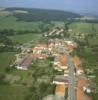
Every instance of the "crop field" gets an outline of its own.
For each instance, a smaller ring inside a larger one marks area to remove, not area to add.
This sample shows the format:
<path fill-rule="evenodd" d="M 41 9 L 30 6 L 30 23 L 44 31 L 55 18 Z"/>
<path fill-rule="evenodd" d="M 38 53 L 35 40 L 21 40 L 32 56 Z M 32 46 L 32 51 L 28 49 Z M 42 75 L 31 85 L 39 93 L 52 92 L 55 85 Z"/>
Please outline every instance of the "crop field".
<path fill-rule="evenodd" d="M 36 30 L 40 29 L 38 28 L 40 23 L 42 22 L 30 22 L 18 21 L 16 17 L 12 16 L 0 16 L 0 30 L 8 29 L 12 29 L 17 31 L 18 30 Z"/>
<path fill-rule="evenodd" d="M 30 34 L 26 33 L 28 34 L 16 35 L 9 37 L 12 41 L 17 42 L 23 44 L 21 43 L 25 43 L 28 42 L 32 40 L 32 41 L 36 42 L 41 38 L 41 34 L 37 33 L 28 33 Z"/>
<path fill-rule="evenodd" d="M 93 32 L 97 33 L 98 31 L 98 24 L 92 23 L 78 22 L 73 22 L 73 23 L 69 25 L 69 28 L 73 30 L 71 31 L 78 33 L 76 32 L 81 33 L 81 32 L 84 33 L 89 33 L 87 34 L 91 33 L 95 33 Z"/>
<path fill-rule="evenodd" d="M 0 16 L 7 16 L 11 13 L 8 11 L 4 11 L 0 10 Z"/>

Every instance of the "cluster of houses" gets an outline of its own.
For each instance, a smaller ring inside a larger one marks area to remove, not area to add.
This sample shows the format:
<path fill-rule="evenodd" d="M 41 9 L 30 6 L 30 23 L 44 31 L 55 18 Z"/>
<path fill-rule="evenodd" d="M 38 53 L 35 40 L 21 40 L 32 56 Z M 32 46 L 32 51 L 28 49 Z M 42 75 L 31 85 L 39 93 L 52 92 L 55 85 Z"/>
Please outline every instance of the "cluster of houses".
<path fill-rule="evenodd" d="M 27 70 L 30 66 L 31 65 L 33 64 L 33 60 L 36 59 L 44 59 L 48 57 L 48 54 L 49 52 L 47 44 L 37 44 L 33 49 L 32 47 L 29 53 L 27 48 L 27 52 L 23 52 L 19 54 L 16 54 L 15 67 L 18 69 L 23 70 Z"/>
<path fill-rule="evenodd" d="M 68 59 L 67 55 L 64 54 L 66 49 L 67 51 L 65 52 L 71 52 L 73 49 L 77 47 L 76 43 L 72 41 L 65 41 L 61 39 L 50 39 L 47 44 L 45 43 L 41 43 L 34 45 L 36 46 L 31 49 L 32 52 L 28 53 L 24 53 L 18 54 L 16 56 L 16 62 L 15 60 L 16 67 L 17 69 L 26 70 L 28 69 L 31 64 L 33 64 L 33 59 L 45 59 L 51 55 L 54 57 L 53 66 L 54 64 L 54 69 L 58 71 L 63 71 L 63 75 L 56 75 L 53 80 L 53 84 L 56 84 L 55 94 L 58 96 L 63 96 L 64 98 L 66 89 L 68 89 L 68 74 L 69 72 L 67 63 Z"/>
<path fill-rule="evenodd" d="M 30 50 L 33 52 L 29 53 L 25 53 L 17 54 L 16 57 L 15 65 L 16 63 L 16 68 L 22 70 L 26 70 L 31 66 L 29 65 L 33 64 L 33 59 L 45 59 L 51 55 L 54 57 L 53 65 L 54 69 L 60 72 L 64 72 L 62 73 L 64 74 L 60 75 L 59 74 L 54 77 L 52 84 L 55 84 L 56 86 L 55 91 L 55 95 L 58 97 L 65 98 L 68 88 L 68 83 L 69 85 L 68 79 L 69 73 L 68 58 L 67 54 L 63 54 L 65 53 L 65 50 L 69 53 L 73 51 L 74 48 L 77 48 L 77 44 L 75 42 L 71 41 L 65 41 L 61 39 L 50 39 L 47 44 L 38 43 L 40 44 L 38 44 L 33 48 Z M 83 95 L 86 99 L 87 96 L 85 96 L 84 92 L 90 93 L 91 91 L 91 90 L 88 85 L 88 82 L 83 78 L 84 79 L 80 79 L 78 80 L 77 93 L 77 100 L 81 100 L 79 99 L 79 95 Z M 73 58 L 74 65 L 75 63 L 76 75 L 79 76 L 80 76 L 84 74 L 84 70 L 81 66 L 81 61 L 79 57 L 75 56 Z M 82 85 L 80 86 L 80 80 Z M 82 84 L 82 82 L 85 82 L 85 84 Z M 81 89 L 79 88 L 81 87 Z"/>
<path fill-rule="evenodd" d="M 30 66 L 31 65 L 33 64 L 33 60 L 36 59 L 45 59 L 49 57 L 49 56 L 53 56 L 54 58 L 53 65 L 54 69 L 58 71 L 59 72 L 63 72 L 63 74 L 61 75 L 56 75 L 53 80 L 52 84 L 55 84 L 56 86 L 55 90 L 55 94 L 58 98 L 59 97 L 65 98 L 66 91 L 68 90 L 68 86 L 69 82 L 68 83 L 69 72 L 68 59 L 68 55 L 65 53 L 71 53 L 74 49 L 78 47 L 77 43 L 76 43 L 73 41 L 68 41 L 63 39 L 59 39 L 55 38 L 56 39 L 50 39 L 49 38 L 48 43 L 40 43 L 36 44 L 34 48 L 29 49 L 29 51 L 32 51 L 28 53 L 28 49 L 27 52 L 23 53 L 23 52 L 19 54 L 16 55 L 16 59 L 15 64 L 16 68 L 22 70 L 27 70 Z M 73 58 L 73 62 L 75 66 L 75 70 L 76 72 L 74 73 L 78 76 L 80 76 L 84 74 L 84 70 L 81 66 L 81 61 L 79 57 L 75 56 Z M 64 29 L 60 28 L 62 29 L 55 28 L 57 29 L 55 29 L 51 32 L 47 34 L 43 34 L 46 36 L 50 36 L 54 34 L 59 35 L 59 34 L 63 34 L 64 33 Z M 83 91 L 82 92 L 83 94 L 84 92 L 84 91 L 91 92 L 89 88 L 88 89 L 87 85 L 82 85 L 81 87 Z M 81 80 L 78 81 L 77 92 L 78 98 L 80 94 L 78 93 L 81 92 L 79 84 Z M 79 100 L 81 99 L 76 99 Z"/>
<path fill-rule="evenodd" d="M 53 39 L 55 40 L 50 40 L 49 43 L 49 47 L 51 48 L 53 56 L 54 56 L 54 58 L 53 65 L 55 66 L 53 66 L 55 70 L 60 71 L 58 72 L 63 72 L 62 75 L 59 75 L 59 74 L 55 76 L 53 80 L 53 84 L 57 85 L 56 86 L 55 91 L 55 95 L 58 97 L 66 98 L 67 95 L 66 95 L 68 91 L 66 90 L 68 90 L 68 86 L 69 82 L 68 83 L 69 69 L 68 62 L 68 58 L 67 54 L 65 54 L 66 52 L 69 53 L 73 51 L 73 49 L 77 47 L 77 44 L 75 42 L 71 41 L 65 41 L 61 39 Z"/>
<path fill-rule="evenodd" d="M 50 53 L 48 49 L 48 45 L 46 44 L 38 44 L 31 50 L 33 51 L 32 55 L 33 59 L 43 59 L 47 58 Z"/>
<path fill-rule="evenodd" d="M 65 32 L 64 28 L 61 28 L 57 27 L 48 33 L 44 33 L 45 38 L 46 37 L 51 36 L 64 36 Z"/>
<path fill-rule="evenodd" d="M 54 69 L 58 71 L 63 71 L 63 74 L 61 75 L 56 75 L 53 81 L 53 84 L 56 84 L 55 95 L 58 96 L 66 98 L 65 97 L 65 93 L 68 88 L 68 76 L 69 72 L 67 62 L 68 59 L 67 56 L 60 54 L 62 55 L 58 54 L 55 58 L 53 65 L 54 63 Z"/>
<path fill-rule="evenodd" d="M 53 64 L 54 65 L 54 69 L 58 71 L 63 71 L 63 74 L 61 75 L 56 75 L 53 80 L 53 84 L 57 85 L 56 86 L 55 91 L 55 95 L 61 97 L 65 98 L 66 96 L 65 94 L 67 93 L 69 81 L 68 82 L 69 73 L 68 58 L 67 54 L 64 53 L 66 49 L 66 52 L 70 53 L 71 52 L 75 49 L 73 48 L 77 48 L 78 47 L 76 43 L 72 41 L 64 41 L 63 39 L 63 41 L 59 39 L 60 40 L 53 40 L 56 42 L 53 42 L 52 39 L 49 43 L 50 43 L 50 47 L 51 45 L 55 47 L 56 48 L 51 49 L 53 53 L 53 55 L 55 58 Z M 83 98 L 89 98 L 85 93 L 85 92 L 89 94 L 90 92 L 91 94 L 91 87 L 90 82 L 86 79 L 83 67 L 82 67 L 80 58 L 78 56 L 74 56 L 73 58 L 73 62 L 75 66 L 75 74 L 78 78 L 77 87 L 77 100 L 84 100 L 82 99 L 78 99 L 80 98 L 80 94 Z M 83 85 L 81 81 L 81 86 L 79 85 L 81 80 L 81 76 L 83 78 L 82 81 L 86 83 L 84 84 Z M 81 91 L 83 95 L 81 95 L 80 91 Z M 89 100 L 91 99 L 86 99 Z M 52 44 L 51 42 L 52 41 Z"/>
<path fill-rule="evenodd" d="M 70 33 L 72 33 L 71 36 L 78 39 L 85 39 L 85 38 L 88 34 L 89 33 L 77 32 L 73 33 L 73 31 L 74 30 L 70 29 L 67 31 Z"/>
<path fill-rule="evenodd" d="M 35 47 L 31 48 L 31 51 L 29 47 L 29 51 L 30 51 L 32 52 L 28 52 L 28 48 L 27 50 L 24 50 L 26 51 L 19 54 L 16 54 L 16 58 L 15 65 L 17 69 L 26 70 L 28 69 L 31 64 L 33 64 L 33 59 L 44 59 L 48 57 L 50 55 L 55 56 L 59 55 L 57 54 L 63 53 L 65 52 L 65 48 L 68 52 L 71 52 L 76 46 L 76 44 L 74 42 L 70 41 L 65 41 L 61 39 L 50 39 L 47 44 L 45 43 L 40 43 L 35 45 Z M 56 56 L 55 60 L 54 64 L 55 63 L 57 63 L 56 60 L 58 59 Z M 62 66 L 63 68 L 63 65 Z"/>
<path fill-rule="evenodd" d="M 63 73 L 62 75 L 56 75 L 53 80 L 53 84 L 57 85 L 56 86 L 55 90 L 55 94 L 56 96 L 65 98 L 65 94 L 68 89 L 68 83 L 69 85 L 68 78 L 69 74 L 68 57 L 66 53 L 65 55 L 65 51 L 69 53 L 73 51 L 74 48 L 77 48 L 77 44 L 75 42 L 71 41 L 65 41 L 61 39 L 50 39 L 47 44 L 43 43 L 42 45 L 42 43 L 36 44 L 37 45 L 30 50 L 33 51 L 29 53 L 27 52 L 19 54 L 16 55 L 16 59 L 15 64 L 17 69 L 23 70 L 27 70 L 30 66 L 31 65 L 33 64 L 33 59 L 45 59 L 49 57 L 49 55 L 52 55 L 54 58 L 53 65 L 54 69 L 60 72 L 64 72 Z M 81 76 L 83 73 L 84 75 L 84 70 L 81 66 L 81 61 L 79 57 L 75 56 L 73 58 L 73 63 L 74 61 L 76 71 L 76 75 Z M 83 90 L 89 92 L 90 90 L 84 86 L 83 85 Z"/>

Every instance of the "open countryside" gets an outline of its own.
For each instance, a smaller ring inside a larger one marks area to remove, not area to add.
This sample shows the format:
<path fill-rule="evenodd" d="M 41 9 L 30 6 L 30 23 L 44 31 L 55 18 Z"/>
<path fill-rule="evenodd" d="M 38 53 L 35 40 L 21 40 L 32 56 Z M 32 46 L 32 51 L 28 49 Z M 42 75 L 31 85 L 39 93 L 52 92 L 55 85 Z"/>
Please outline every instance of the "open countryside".
<path fill-rule="evenodd" d="M 96 18 L 92 23 L 92 20 L 77 20 L 74 18 L 79 17 L 79 18 L 83 17 L 78 14 L 59 11 L 57 11 L 57 15 L 54 14 L 54 11 L 50 10 L 44 10 L 20 8 L 8 8 L 0 10 L 0 48 L 0 100 L 17 100 L 17 96 L 19 100 L 98 100 L 98 77 L 97 79 L 98 71 L 98 60 L 97 62 L 98 56 L 98 51 L 97 53 L 98 47 L 98 30 L 97 28 L 98 24 Z M 50 15 L 48 17 L 43 15 L 39 15 L 43 12 Z M 32 19 L 32 11 L 34 14 Z M 60 17 L 54 17 L 58 15 Z M 36 19 L 34 16 L 38 16 Z M 70 16 L 70 20 L 68 19 Z"/>

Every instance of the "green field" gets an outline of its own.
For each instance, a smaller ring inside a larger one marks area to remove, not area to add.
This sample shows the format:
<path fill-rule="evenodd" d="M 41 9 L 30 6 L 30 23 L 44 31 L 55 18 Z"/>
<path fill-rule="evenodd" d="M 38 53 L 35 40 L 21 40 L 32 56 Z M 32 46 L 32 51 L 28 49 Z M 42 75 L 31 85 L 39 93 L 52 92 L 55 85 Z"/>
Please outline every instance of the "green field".
<path fill-rule="evenodd" d="M 17 18 L 13 16 L 0 16 L 0 30 L 8 29 L 12 29 L 17 31 L 18 30 L 38 30 L 39 28 L 39 24 L 42 22 L 27 22 L 21 21 L 17 21 Z"/>
<path fill-rule="evenodd" d="M 54 24 L 54 27 L 64 27 L 64 23 L 65 22 L 55 21 L 50 22 Z"/>
<path fill-rule="evenodd" d="M 69 27 L 71 29 L 73 30 L 71 31 L 78 33 L 76 32 L 81 33 L 81 32 L 84 33 L 97 33 L 98 31 L 98 24 L 93 23 L 92 25 L 92 23 L 78 22 L 74 22 L 70 24 Z"/>
<path fill-rule="evenodd" d="M 28 96 L 29 92 L 31 95 L 29 100 L 38 100 L 36 99 L 32 99 L 31 97 L 34 96 L 36 97 L 37 95 L 40 96 L 45 96 L 50 93 L 51 95 L 52 93 L 54 88 L 50 85 L 50 83 L 55 75 L 59 74 L 61 75 L 64 73 L 62 72 L 60 73 L 54 70 L 52 65 L 50 59 L 48 58 L 44 60 L 34 60 L 36 61 L 32 63 L 34 63 L 29 70 L 25 71 L 13 69 L 8 73 L 5 71 L 7 67 L 9 67 L 15 59 L 15 52 L 2 52 L 4 53 L 0 53 L 0 75 L 5 75 L 5 77 L 10 75 L 10 76 L 14 77 L 11 80 L 15 77 L 19 77 L 19 80 L 16 81 L 11 84 L 10 85 L 10 81 L 8 81 L 8 84 L 0 84 L 0 100 L 25 100 L 25 97 Z M 13 16 L 0 16 L 0 30 L 9 29 L 7 30 L 12 29 L 18 31 L 23 30 L 23 31 L 27 30 L 33 31 L 37 32 L 35 33 L 15 34 L 11 36 L 7 36 L 14 42 L 22 44 L 31 41 L 32 41 L 32 44 L 34 44 L 40 40 L 44 40 L 42 37 L 42 33 L 37 33 L 40 29 L 41 31 L 41 24 L 44 26 L 47 26 L 47 23 L 41 22 L 33 22 L 17 21 L 17 18 Z M 86 34 L 93 33 L 98 33 L 98 24 L 87 23 L 83 22 L 74 22 L 70 24 L 69 25 L 69 29 L 73 29 L 71 33 L 88 33 Z M 92 37 L 88 38 L 88 42 L 90 45 L 94 45 L 98 43 L 98 36 L 97 36 L 93 38 Z M 54 21 L 50 22 L 54 24 L 54 25 L 52 28 L 57 27 L 63 27 L 65 26 L 64 22 Z M 28 90 L 28 86 L 32 86 L 33 90 L 32 91 Z M 49 26 L 48 24 L 49 28 L 51 28 L 51 27 Z M 35 91 L 34 89 L 35 87 Z M 39 92 L 40 90 L 40 94 Z M 43 27 L 42 28 L 44 29 Z"/>
<path fill-rule="evenodd" d="M 98 35 L 94 37 L 89 37 L 88 40 L 88 42 L 90 46 L 97 45 L 98 45 Z"/>
<path fill-rule="evenodd" d="M 4 73 L 4 72 L 7 66 L 8 67 L 9 67 L 11 63 L 12 63 L 15 58 L 14 55 L 16 53 L 12 52 L 2 52 L 4 53 L 0 53 L 0 73 Z"/>
<path fill-rule="evenodd" d="M 12 16 L 0 16 L 0 30 L 9 29 L 7 30 L 12 29 L 17 31 L 20 30 L 26 31 L 24 30 L 37 31 L 35 30 L 40 31 L 40 26 L 44 23 L 40 21 L 38 22 L 30 22 L 22 21 L 18 21 L 16 17 Z M 55 24 L 54 25 L 54 27 L 64 27 L 64 22 L 58 21 L 52 21 L 51 23 Z"/>
<path fill-rule="evenodd" d="M 12 41 L 20 43 L 24 43 L 28 42 L 32 40 L 35 42 L 36 42 L 41 38 L 41 34 L 37 33 L 33 34 L 35 33 L 30 33 L 32 34 L 28 33 L 30 34 L 26 33 L 28 34 L 16 35 L 10 37 Z"/>
<path fill-rule="evenodd" d="M 31 84 L 32 80 L 32 79 L 31 75 L 30 77 L 31 71 L 23 71 L 13 70 L 9 73 L 11 74 L 7 74 L 5 71 L 6 68 L 10 66 L 14 60 L 15 56 L 14 57 L 15 53 L 13 52 L 2 52 L 4 53 L 0 53 L 0 73 L 1 77 L 3 75 L 12 75 L 12 77 L 17 76 L 15 77 L 19 77 L 21 78 L 20 82 L 19 81 L 16 85 L 15 83 L 9 85 L 9 82 L 8 84 L 4 84 L 0 83 L 0 100 L 18 100 L 16 99 L 21 100 L 25 100 L 25 98 L 28 94 L 28 90 L 27 86 L 25 86 L 22 84 L 19 83 L 25 83 L 27 82 L 27 84 Z"/>
<path fill-rule="evenodd" d="M 8 85 L 0 85 L 0 100 L 25 100 L 25 96 L 29 93 L 26 92 L 28 92 L 28 88 L 23 86 L 20 86 L 16 85 L 18 86 Z"/>

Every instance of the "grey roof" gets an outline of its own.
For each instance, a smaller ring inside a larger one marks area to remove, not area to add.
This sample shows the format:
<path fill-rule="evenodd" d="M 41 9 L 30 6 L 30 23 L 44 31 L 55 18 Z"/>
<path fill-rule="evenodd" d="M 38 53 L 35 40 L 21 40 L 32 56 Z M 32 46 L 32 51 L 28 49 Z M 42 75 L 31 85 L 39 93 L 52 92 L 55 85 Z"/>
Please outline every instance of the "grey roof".
<path fill-rule="evenodd" d="M 31 55 L 29 55 L 23 59 L 18 65 L 19 66 L 24 68 L 28 68 L 31 64 L 32 63 L 32 59 L 33 59 Z"/>
<path fill-rule="evenodd" d="M 57 75 L 56 77 L 55 75 L 54 81 L 63 82 L 68 82 L 68 77 L 66 76 L 61 75 Z"/>

